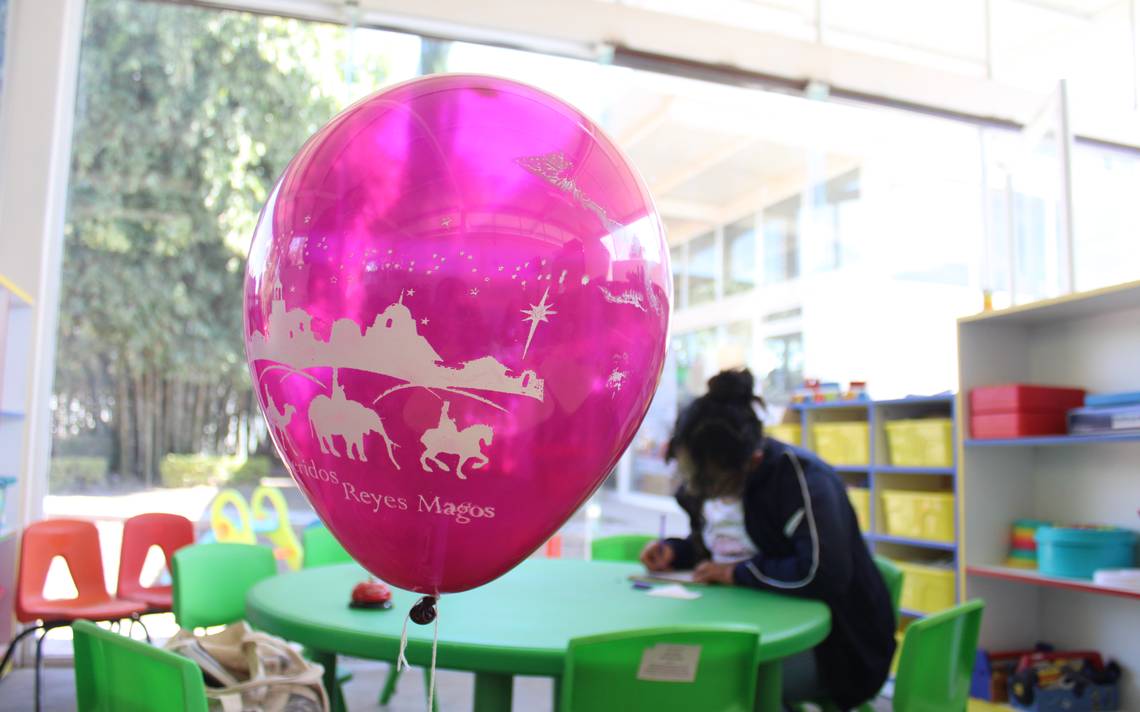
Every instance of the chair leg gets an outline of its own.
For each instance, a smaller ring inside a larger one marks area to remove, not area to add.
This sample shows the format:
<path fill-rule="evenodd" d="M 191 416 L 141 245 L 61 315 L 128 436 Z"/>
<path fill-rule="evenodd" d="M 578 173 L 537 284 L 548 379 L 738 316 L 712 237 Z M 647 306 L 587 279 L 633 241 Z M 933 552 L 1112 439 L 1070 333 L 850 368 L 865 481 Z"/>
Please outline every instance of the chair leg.
<path fill-rule="evenodd" d="M 144 632 L 147 644 L 152 644 L 152 639 L 147 628 L 141 619 L 141 614 L 133 614 L 132 617 L 131 632 L 133 635 L 133 628 L 135 623 L 137 622 Z"/>
<path fill-rule="evenodd" d="M 29 635 L 33 634 L 43 627 L 39 625 L 27 628 L 22 631 L 11 641 L 3 658 L 0 662 L 0 675 L 5 670 L 10 660 L 21 641 Z"/>
<path fill-rule="evenodd" d="M 44 627 L 42 635 L 37 638 L 35 660 L 35 712 L 41 712 L 42 708 L 42 668 L 43 646 L 46 635 L 50 628 Z"/>
<path fill-rule="evenodd" d="M 397 665 L 394 661 L 391 665 L 384 685 L 381 691 L 379 699 L 379 706 L 385 706 L 388 704 L 395 692 L 397 683 L 401 673 L 397 669 Z"/>

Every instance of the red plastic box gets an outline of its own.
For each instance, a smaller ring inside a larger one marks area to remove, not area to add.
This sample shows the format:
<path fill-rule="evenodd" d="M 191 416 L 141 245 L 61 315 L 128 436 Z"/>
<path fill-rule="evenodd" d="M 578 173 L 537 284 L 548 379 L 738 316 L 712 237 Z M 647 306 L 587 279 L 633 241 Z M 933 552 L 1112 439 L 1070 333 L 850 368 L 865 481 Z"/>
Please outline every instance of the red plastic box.
<path fill-rule="evenodd" d="M 1061 434 L 1066 433 L 1066 415 L 1064 411 L 1033 413 L 1021 412 L 975 415 L 971 417 L 971 436 L 976 439 L 1000 439 Z"/>
<path fill-rule="evenodd" d="M 972 416 L 996 414 L 1027 413 L 1063 413 L 1070 409 L 1084 406 L 1085 393 L 1083 389 L 1042 386 L 1023 384 L 1002 385 L 974 388 L 970 394 L 970 411 Z M 1058 432 L 1064 432 L 1064 422 L 1061 427 Z"/>

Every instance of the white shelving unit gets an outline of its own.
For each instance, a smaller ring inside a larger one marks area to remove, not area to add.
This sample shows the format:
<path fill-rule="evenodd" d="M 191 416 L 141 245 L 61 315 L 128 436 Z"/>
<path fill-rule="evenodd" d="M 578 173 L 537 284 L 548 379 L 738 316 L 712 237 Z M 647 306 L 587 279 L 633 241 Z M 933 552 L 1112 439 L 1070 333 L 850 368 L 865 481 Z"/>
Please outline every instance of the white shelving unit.
<path fill-rule="evenodd" d="M 0 274 L 0 477 L 19 477 L 22 454 L 24 420 L 23 411 L 29 371 L 30 340 L 33 314 L 30 298 Z M 11 639 L 12 628 L 13 592 L 15 582 L 18 538 L 16 528 L 18 508 L 17 497 L 19 483 L 8 488 L 0 529 L 0 645 Z"/>
<path fill-rule="evenodd" d="M 981 646 L 993 650 L 1026 648 L 1041 640 L 1068 649 L 1095 649 L 1120 662 L 1125 669 L 1122 692 L 1128 709 L 1140 709 L 1140 593 L 1005 567 L 1013 520 L 1027 518 L 1068 523 L 1105 524 L 1140 530 L 1140 436 L 1129 434 L 1098 436 L 1060 436 L 996 440 L 970 440 L 968 393 L 976 387 L 1018 382 L 1083 387 L 1092 392 L 1140 390 L 1140 282 L 960 319 L 958 337 L 961 401 L 959 409 L 962 557 L 963 596 L 986 600 Z"/>

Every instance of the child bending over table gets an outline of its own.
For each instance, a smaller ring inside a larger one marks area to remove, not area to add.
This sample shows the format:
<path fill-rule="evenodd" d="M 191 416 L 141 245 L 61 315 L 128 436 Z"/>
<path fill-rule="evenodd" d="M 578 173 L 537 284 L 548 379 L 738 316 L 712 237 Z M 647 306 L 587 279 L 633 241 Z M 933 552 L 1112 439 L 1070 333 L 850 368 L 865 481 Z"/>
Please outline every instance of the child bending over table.
<path fill-rule="evenodd" d="M 754 380 L 749 370 L 723 371 L 708 381 L 709 391 L 681 411 L 668 447 L 667 459 L 676 459 L 683 483 L 676 498 L 691 520 L 690 536 L 651 542 L 642 551 L 641 560 L 650 571 L 694 569 L 694 581 L 753 587 L 819 600 L 830 606 L 831 632 L 816 648 L 784 661 L 784 699 L 789 703 L 825 698 L 846 710 L 873 698 L 886 680 L 895 647 L 895 619 L 887 588 L 865 545 L 842 481 L 829 465 L 805 450 L 765 437 L 755 407 L 764 403 L 754 392 Z"/>

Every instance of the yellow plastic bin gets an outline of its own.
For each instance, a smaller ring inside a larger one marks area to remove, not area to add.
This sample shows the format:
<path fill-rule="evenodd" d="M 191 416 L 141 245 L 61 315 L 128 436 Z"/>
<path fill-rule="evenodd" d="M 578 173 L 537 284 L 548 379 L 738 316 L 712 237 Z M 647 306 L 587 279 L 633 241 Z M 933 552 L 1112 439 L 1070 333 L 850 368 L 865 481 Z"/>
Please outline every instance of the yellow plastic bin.
<path fill-rule="evenodd" d="M 947 566 L 935 566 L 894 560 L 895 565 L 904 572 L 904 580 L 901 601 L 902 608 L 927 614 L 939 612 L 953 606 L 955 602 L 955 571 Z"/>
<path fill-rule="evenodd" d="M 881 495 L 881 504 L 886 535 L 945 542 L 949 543 L 954 541 L 954 525 L 955 517 L 954 494 L 946 492 L 935 492 L 900 490 L 882 490 Z"/>
<path fill-rule="evenodd" d="M 952 467 L 954 459 L 953 424 L 948 417 L 927 419 L 895 420 L 885 422 L 889 463 L 894 466 L 913 467 Z"/>
<path fill-rule="evenodd" d="M 860 530 L 864 532 L 870 531 L 870 491 L 867 487 L 847 487 L 847 492 L 848 496 L 857 518 Z"/>
<path fill-rule="evenodd" d="M 798 446 L 802 445 L 802 426 L 798 423 L 782 423 L 764 427 L 764 431 L 768 436 L 785 443 Z"/>
<path fill-rule="evenodd" d="M 828 423 L 816 423 L 811 426 L 812 448 L 817 455 L 830 464 L 845 466 L 865 466 L 869 464 L 870 458 L 869 454 L 870 447 L 869 426 L 867 422 L 832 422 Z"/>

